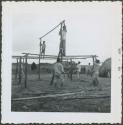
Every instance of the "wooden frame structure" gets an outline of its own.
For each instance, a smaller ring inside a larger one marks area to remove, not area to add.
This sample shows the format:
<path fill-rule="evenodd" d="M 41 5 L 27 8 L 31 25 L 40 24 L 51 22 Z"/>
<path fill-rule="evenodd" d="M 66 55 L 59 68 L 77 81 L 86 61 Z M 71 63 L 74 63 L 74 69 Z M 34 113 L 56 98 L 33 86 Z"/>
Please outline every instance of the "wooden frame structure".
<path fill-rule="evenodd" d="M 40 65 L 41 59 L 56 60 L 58 58 L 59 54 L 58 52 L 58 55 L 44 55 L 42 59 L 41 45 L 42 39 L 43 38 L 53 31 L 58 27 L 63 25 L 64 23 L 65 25 L 65 20 L 62 21 L 48 32 L 38 39 L 40 39 L 40 47 L 39 54 L 27 53 L 21 53 L 24 55 L 20 56 L 12 56 L 12 58 L 17 60 L 16 70 L 16 74 L 15 78 L 17 79 L 17 72 L 19 72 L 19 84 L 21 83 L 22 77 L 21 79 L 22 74 L 21 69 L 22 59 L 25 66 L 24 70 L 25 78 L 24 83 L 25 83 L 24 85 L 26 89 L 27 87 L 28 73 L 27 69 L 28 70 L 27 68 L 28 64 L 28 59 L 38 59 L 39 61 L 39 68 L 38 77 L 40 81 Z M 61 59 L 64 60 L 80 59 L 83 59 L 92 58 L 93 62 L 94 62 L 97 56 L 95 55 L 76 55 L 62 56 L 61 54 Z M 19 71 L 18 68 L 18 63 L 19 65 Z M 62 39 L 62 36 L 61 37 Z"/>
<path fill-rule="evenodd" d="M 40 68 L 40 61 L 45 59 L 46 61 L 46 59 L 51 60 L 57 60 L 58 56 L 54 55 L 46 55 L 42 58 L 41 59 L 40 54 L 25 53 L 21 53 L 25 55 L 21 56 L 12 56 L 12 58 L 17 60 L 16 70 L 16 74 L 15 78 L 17 79 L 17 71 L 19 74 L 19 84 L 21 84 L 22 78 L 21 79 L 22 73 L 21 71 L 22 59 L 23 61 L 24 66 L 25 64 L 24 69 L 24 76 L 25 74 L 24 84 L 25 88 L 27 88 L 28 74 L 28 69 L 27 71 L 28 64 L 28 60 L 33 59 L 39 60 L 39 64 L 38 71 L 39 69 L 38 76 L 39 81 L 40 79 L 40 71 L 41 73 Z M 80 59 L 85 59 L 92 58 L 93 62 L 94 62 L 94 61 L 97 56 L 95 55 L 68 55 L 70 56 L 65 56 L 61 58 L 64 60 L 65 62 L 65 60 Z M 19 71 L 18 68 L 18 64 L 19 66 Z"/>

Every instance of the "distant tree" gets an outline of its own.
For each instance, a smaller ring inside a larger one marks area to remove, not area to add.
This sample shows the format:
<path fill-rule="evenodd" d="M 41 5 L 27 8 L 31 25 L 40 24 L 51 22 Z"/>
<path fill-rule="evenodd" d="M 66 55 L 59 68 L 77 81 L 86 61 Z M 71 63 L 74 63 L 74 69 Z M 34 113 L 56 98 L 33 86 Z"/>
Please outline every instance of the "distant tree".
<path fill-rule="evenodd" d="M 36 64 L 35 63 L 34 61 L 31 65 L 31 70 L 36 70 L 37 68 Z"/>
<path fill-rule="evenodd" d="M 102 64 L 99 70 L 99 76 L 102 77 L 111 77 L 111 58 L 109 58 L 105 60 Z"/>

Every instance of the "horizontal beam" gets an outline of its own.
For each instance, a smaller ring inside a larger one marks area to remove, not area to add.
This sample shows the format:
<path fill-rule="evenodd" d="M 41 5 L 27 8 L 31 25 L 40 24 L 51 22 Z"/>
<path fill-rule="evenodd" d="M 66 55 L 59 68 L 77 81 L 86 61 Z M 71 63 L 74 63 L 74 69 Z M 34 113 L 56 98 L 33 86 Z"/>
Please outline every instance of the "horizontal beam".
<path fill-rule="evenodd" d="M 63 56 L 64 59 L 64 57 L 71 58 L 82 57 L 86 58 L 99 57 L 95 55 L 69 55 L 67 56 Z M 44 55 L 44 57 L 50 57 L 48 56 L 53 57 L 59 57 L 56 55 Z M 27 53 L 22 53 L 22 54 L 35 55 L 39 56 L 40 54 Z"/>
<path fill-rule="evenodd" d="M 24 58 L 26 57 L 23 56 L 12 56 L 12 58 L 21 58 L 19 57 Z"/>
<path fill-rule="evenodd" d="M 35 100 L 39 99 L 54 98 L 64 98 L 65 100 L 68 99 L 66 100 L 74 99 L 78 98 L 76 99 L 95 99 L 106 98 L 110 98 L 110 96 L 108 95 L 92 95 L 88 96 L 84 95 L 84 91 L 80 91 L 82 92 L 68 93 L 54 94 L 50 94 L 38 96 L 28 97 L 23 98 L 25 97 L 19 98 L 12 98 L 12 101 L 18 101 L 29 100 L 33 100 L 37 99 Z"/>
<path fill-rule="evenodd" d="M 69 55 L 67 56 L 63 56 L 63 60 L 76 59 L 86 59 L 95 57 L 99 57 L 95 55 Z M 30 59 L 39 59 L 40 54 L 28 53 L 21 53 L 24 54 L 23 56 L 12 56 L 12 58 L 16 58 L 17 59 L 21 57 L 21 58 L 25 58 L 25 55 L 28 55 L 27 56 L 27 58 Z M 44 58 L 40 58 L 43 59 L 47 59 L 50 60 L 48 59 L 53 60 L 55 59 L 55 60 L 59 57 L 56 55 L 44 55 Z"/>
<path fill-rule="evenodd" d="M 87 59 L 87 56 L 86 58 L 82 57 L 63 57 L 63 60 L 78 59 Z M 57 57 L 49 57 L 51 56 L 47 57 L 49 56 L 42 58 L 40 59 L 46 60 L 44 59 L 49 60 L 54 60 L 55 59 L 56 61 Z M 39 56 L 29 56 L 26 58 L 31 59 L 39 59 Z M 17 59 L 21 57 L 16 56 L 12 56 L 12 58 Z M 24 58 L 26 57 L 22 57 L 22 59 Z"/>
<path fill-rule="evenodd" d="M 69 55 L 64 57 L 72 58 L 71 57 L 73 58 L 76 57 L 83 57 L 88 58 L 97 57 L 99 56 L 93 55 Z"/>
<path fill-rule="evenodd" d="M 26 54 L 30 55 L 39 56 L 40 54 L 28 53 L 23 53 L 21 54 Z M 53 57 L 57 57 L 57 55 L 44 55 L 46 58 L 48 56 Z"/>
<path fill-rule="evenodd" d="M 16 101 L 29 100 L 35 99 L 46 98 L 52 98 L 56 97 L 54 98 L 59 97 L 68 96 L 78 94 L 83 94 L 84 92 L 82 90 L 81 92 L 71 93 L 67 93 L 59 94 L 45 95 L 38 96 L 34 97 L 30 97 L 20 98 L 13 98 L 12 101 Z"/>

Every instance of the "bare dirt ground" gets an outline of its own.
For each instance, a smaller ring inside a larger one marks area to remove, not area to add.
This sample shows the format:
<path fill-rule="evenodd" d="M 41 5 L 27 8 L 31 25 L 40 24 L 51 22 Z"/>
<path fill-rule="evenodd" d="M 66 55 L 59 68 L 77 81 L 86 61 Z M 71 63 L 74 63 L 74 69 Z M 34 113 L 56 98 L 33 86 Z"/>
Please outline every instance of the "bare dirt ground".
<path fill-rule="evenodd" d="M 63 87 L 55 88 L 54 86 L 50 86 L 49 84 L 51 79 L 51 74 L 41 74 L 41 78 L 40 82 L 38 79 L 38 75 L 35 74 L 31 75 L 32 74 L 28 75 L 28 79 L 27 88 L 24 88 L 24 79 L 20 85 L 18 84 L 17 80 L 15 80 L 13 75 L 12 84 L 12 99 L 20 98 L 35 97 L 40 97 L 26 100 L 12 100 L 12 104 L 11 109 L 13 111 L 18 111 L 22 112 L 26 111 L 31 112 L 110 112 L 110 104 L 111 84 L 111 79 L 109 78 L 99 78 L 99 82 L 100 82 L 99 86 L 96 87 L 91 84 L 92 79 L 90 78 L 92 77 L 82 74 L 80 80 L 77 79 L 76 75 L 73 76 L 73 81 L 69 80 L 66 76 L 65 80 L 64 85 Z"/>

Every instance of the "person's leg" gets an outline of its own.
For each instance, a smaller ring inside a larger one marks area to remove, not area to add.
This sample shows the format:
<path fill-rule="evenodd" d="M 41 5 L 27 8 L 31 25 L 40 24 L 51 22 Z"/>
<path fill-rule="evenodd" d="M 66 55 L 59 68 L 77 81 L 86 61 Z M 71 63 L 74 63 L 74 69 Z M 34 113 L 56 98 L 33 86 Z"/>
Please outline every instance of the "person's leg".
<path fill-rule="evenodd" d="M 72 69 L 70 72 L 70 78 L 72 82 Z"/>
<path fill-rule="evenodd" d="M 99 72 L 96 72 L 96 76 L 97 86 L 99 83 Z"/>
<path fill-rule="evenodd" d="M 51 80 L 50 85 L 53 85 L 54 81 L 54 72 L 53 72 Z"/>
<path fill-rule="evenodd" d="M 44 57 L 45 55 L 45 49 L 44 51 Z"/>
<path fill-rule="evenodd" d="M 79 80 L 80 78 L 80 71 L 79 73 Z"/>
<path fill-rule="evenodd" d="M 92 85 L 96 86 L 95 85 L 95 77 L 96 79 L 95 75 L 95 71 L 92 76 Z"/>
<path fill-rule="evenodd" d="M 44 58 L 44 48 L 42 51 L 42 58 Z"/>
<path fill-rule="evenodd" d="M 64 78 L 62 74 L 60 75 L 61 87 L 62 87 L 64 83 Z"/>
<path fill-rule="evenodd" d="M 44 51 L 42 54 L 42 58 L 44 58 Z"/>
<path fill-rule="evenodd" d="M 80 79 L 80 73 L 78 71 L 78 79 Z"/>
<path fill-rule="evenodd" d="M 45 55 L 45 49 L 43 53 L 43 59 Z"/>
<path fill-rule="evenodd" d="M 70 80 L 70 71 L 68 71 L 68 77 Z"/>
<path fill-rule="evenodd" d="M 57 87 L 57 78 L 54 74 L 54 86 Z"/>
<path fill-rule="evenodd" d="M 54 84 L 56 88 L 58 88 L 59 78 L 59 76 L 55 75 Z"/>
<path fill-rule="evenodd" d="M 24 77 L 24 71 L 22 69 L 22 80 Z"/>
<path fill-rule="evenodd" d="M 98 73 L 96 71 L 93 76 L 93 85 L 96 86 L 99 84 L 98 75 Z"/>
<path fill-rule="evenodd" d="M 77 70 L 77 77 L 79 80 L 79 72 Z"/>

